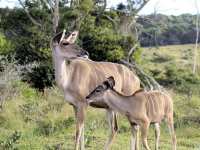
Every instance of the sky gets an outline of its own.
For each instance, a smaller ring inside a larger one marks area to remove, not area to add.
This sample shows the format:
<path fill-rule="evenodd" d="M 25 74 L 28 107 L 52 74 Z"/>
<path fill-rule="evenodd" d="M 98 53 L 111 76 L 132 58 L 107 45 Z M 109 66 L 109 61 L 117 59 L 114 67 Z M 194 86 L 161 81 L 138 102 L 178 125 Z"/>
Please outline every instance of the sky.
<path fill-rule="evenodd" d="M 160 13 L 168 15 L 178 15 L 186 13 L 196 14 L 198 9 L 197 8 L 196 6 L 199 6 L 198 7 L 200 11 L 200 0 L 150 0 L 150 2 L 143 8 L 139 14 L 141 15 L 150 14 L 156 12 L 156 13 Z M 18 4 L 18 1 L 16 0 L 0 0 L 0 7 L 8 7 L 12 8 Z M 125 4 L 126 0 L 108 0 L 108 8 L 113 7 L 114 7 L 121 2 Z M 194 5 L 196 4 L 197 2 L 197 5 Z"/>

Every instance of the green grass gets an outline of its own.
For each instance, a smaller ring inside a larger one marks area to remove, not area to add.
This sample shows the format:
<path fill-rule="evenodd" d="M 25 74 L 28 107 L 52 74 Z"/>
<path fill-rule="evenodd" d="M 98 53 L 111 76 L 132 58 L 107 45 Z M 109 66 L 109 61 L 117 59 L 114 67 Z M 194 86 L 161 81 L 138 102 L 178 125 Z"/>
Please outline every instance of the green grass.
<path fill-rule="evenodd" d="M 188 68 L 191 72 L 192 70 L 193 62 L 194 56 L 193 58 L 194 49 L 194 45 L 192 44 L 188 44 L 186 45 L 177 45 L 163 46 L 156 48 L 155 47 L 143 48 L 143 53 L 142 57 L 143 61 L 142 66 L 148 70 L 151 69 L 160 68 L 158 69 L 163 70 L 164 68 L 165 67 L 171 64 L 174 64 L 180 68 Z M 200 62 L 198 62 L 198 72 L 200 75 Z M 198 50 L 198 61 L 200 58 L 200 47 Z"/>
<path fill-rule="evenodd" d="M 74 150 L 75 121 L 74 114 L 72 107 L 64 102 L 62 95 L 57 88 L 47 89 L 44 95 L 38 93 L 27 85 L 22 83 L 19 87 L 20 88 L 20 92 L 18 96 L 6 101 L 3 108 L 0 113 L 0 149 L 37 150 L 54 150 L 58 149 L 69 150 Z M 175 123 L 177 138 L 177 146 L 179 150 L 200 150 L 200 121 L 200 96 L 197 92 L 190 97 L 185 93 L 177 91 L 171 87 L 167 87 L 168 91 L 172 96 L 174 101 Z M 154 49 L 145 48 L 143 52 L 143 61 L 141 65 L 143 66 L 146 72 L 150 73 L 150 70 L 157 69 L 164 71 L 166 66 L 169 66 L 174 63 L 180 68 L 187 68 L 192 66 L 192 50 L 192 45 L 180 45 L 178 46 L 172 46 L 162 47 L 158 49 Z M 105 111 L 101 109 L 96 109 L 89 107 L 87 114 L 85 129 L 85 144 L 87 150 L 102 150 L 107 139 L 109 131 L 105 115 Z M 129 124 L 126 118 L 120 115 L 118 119 L 119 123 L 119 132 L 114 140 L 111 150 L 126 150 L 130 149 L 130 129 Z M 162 123 L 161 132 L 161 150 L 169 150 L 171 147 L 171 142 L 168 130 L 164 122 Z M 151 126 L 148 138 L 151 148 L 154 149 L 154 130 Z"/>

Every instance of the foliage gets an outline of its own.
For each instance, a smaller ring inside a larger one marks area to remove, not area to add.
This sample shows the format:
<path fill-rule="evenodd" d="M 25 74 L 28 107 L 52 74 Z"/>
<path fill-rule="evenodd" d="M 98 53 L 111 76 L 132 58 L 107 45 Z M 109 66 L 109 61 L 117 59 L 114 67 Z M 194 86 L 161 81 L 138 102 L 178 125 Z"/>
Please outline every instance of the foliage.
<path fill-rule="evenodd" d="M 20 66 L 18 66 L 16 62 L 13 60 L 9 61 L 8 57 L 4 57 L 0 55 L 0 105 L 1 109 L 3 107 L 3 103 L 4 101 L 16 96 L 18 92 L 17 85 L 21 78 L 20 76 L 21 74 Z"/>
<path fill-rule="evenodd" d="M 33 87 L 34 87 L 40 91 L 43 91 L 45 87 L 51 87 L 53 85 L 54 81 L 53 79 L 54 79 L 53 65 L 50 62 L 50 64 L 47 62 L 41 62 L 41 64 L 37 67 L 33 68 L 31 72 L 29 72 L 25 75 L 24 80 L 28 82 Z"/>
<path fill-rule="evenodd" d="M 21 65 L 14 59 L 14 55 L 13 57 L 11 57 L 0 55 L 0 106 L 2 109 L 4 101 L 7 100 L 11 99 L 17 95 L 18 95 L 19 91 L 19 90 L 17 87 L 20 82 L 24 76 L 25 73 L 28 73 L 32 71 L 32 68 L 36 66 L 37 65 L 33 63 L 31 64 Z"/>
<path fill-rule="evenodd" d="M 74 113 L 72 107 L 65 104 L 60 92 L 55 88 L 46 89 L 46 87 L 52 86 L 54 77 L 52 68 L 51 51 L 49 47 L 49 42 L 52 36 L 52 21 L 51 10 L 40 1 L 30 0 L 25 0 L 25 5 L 31 16 L 41 24 L 40 27 L 31 22 L 24 10 L 20 8 L 8 9 L 10 8 L 0 9 L 0 54 L 8 56 L 7 58 L 0 62 L 1 81 L 8 83 L 2 89 L 8 89 L 8 98 L 5 93 L 1 93 L 1 97 L 4 96 L 10 101 L 4 101 L 4 108 L 0 113 L 0 149 L 73 149 L 75 122 Z M 198 74 L 194 75 L 190 73 L 191 61 L 191 47 L 185 49 L 186 45 L 179 47 L 168 48 L 148 49 L 144 50 L 138 46 L 133 56 L 135 61 L 139 63 L 163 85 L 167 88 L 171 88 L 169 92 L 173 95 L 175 115 L 175 124 L 179 149 L 185 150 L 199 148 L 199 118 L 200 114 L 199 91 L 200 79 Z M 111 10 L 99 13 L 97 10 L 96 5 L 92 0 L 80 0 L 80 5 L 71 7 L 65 4 L 69 1 L 60 0 L 60 19 L 58 31 L 62 30 L 66 28 L 68 32 L 75 28 L 80 28 L 80 35 L 77 43 L 89 52 L 92 60 L 107 61 L 111 61 L 115 62 L 127 56 L 129 50 L 135 45 L 136 41 L 133 36 L 120 34 L 114 27 L 112 20 L 119 20 L 124 15 L 118 11 L 120 10 L 128 12 L 131 9 L 135 10 L 132 6 L 138 5 L 135 0 L 129 2 L 127 6 L 122 4 L 118 6 L 118 10 Z M 173 16 L 157 15 L 142 16 L 138 19 L 139 27 L 143 26 L 140 37 L 142 46 L 171 44 L 180 43 L 189 43 L 194 41 L 195 35 L 194 16 L 189 15 Z M 108 127 L 105 117 L 101 110 L 93 109 L 89 109 L 85 129 L 86 149 L 102 149 L 107 137 Z M 119 116 L 119 134 L 114 142 L 113 149 L 124 149 L 129 147 L 130 127 L 125 117 Z M 161 140 L 162 149 L 170 149 L 169 138 L 166 126 L 162 125 Z M 154 133 L 151 129 L 149 138 L 153 146 L 152 138 Z M 27 64 L 35 62 L 39 65 L 29 67 Z M 42 94 L 30 86 L 32 86 L 44 92 Z M 21 78 L 28 83 L 23 83 L 19 81 Z M 11 56 L 15 56 L 14 63 Z M 146 21 L 150 18 L 150 22 Z"/>
<path fill-rule="evenodd" d="M 4 35 L 0 34 L 0 55 L 7 55 L 13 50 L 13 46 L 9 40 L 8 41 Z"/>
<path fill-rule="evenodd" d="M 45 9 L 38 9 L 39 3 L 36 1 L 26 0 L 24 4 L 27 8 L 32 16 L 41 24 L 41 27 L 34 25 L 29 19 L 27 15 L 24 10 L 19 8 L 9 9 L 2 9 L 0 10 L 5 17 L 2 17 L 0 25 L 5 37 L 8 39 L 8 42 L 4 40 L 2 43 L 8 43 L 4 46 L 10 46 L 9 42 L 12 43 L 12 51 L 9 50 L 8 52 L 4 50 L 6 54 L 13 55 L 15 54 L 15 59 L 22 65 L 33 62 L 37 62 L 39 65 L 30 72 L 25 74 L 23 81 L 27 81 L 29 83 L 34 87 L 42 91 L 46 87 L 52 86 L 54 77 L 53 74 L 53 66 L 51 58 L 51 51 L 49 47 L 49 42 L 52 35 L 52 28 L 51 17 L 49 14 L 48 8 L 45 8 L 42 4 L 40 7 Z M 72 8 L 65 6 L 64 2 L 60 4 L 60 21 L 58 30 L 65 28 L 69 31 L 80 26 L 80 33 L 79 44 L 90 53 L 90 58 L 94 60 L 102 61 L 111 61 L 116 62 L 125 57 L 130 49 L 137 42 L 130 36 L 125 36 L 117 33 L 114 28 L 112 22 L 104 16 L 109 16 L 114 19 L 119 19 L 121 14 L 113 10 L 107 12 L 107 11 L 100 15 L 96 12 L 93 1 L 89 0 L 84 0 L 76 7 Z M 140 52 L 135 54 L 135 60 L 139 59 Z"/>
<path fill-rule="evenodd" d="M 123 58 L 127 55 L 127 53 L 135 43 L 134 39 L 130 36 L 125 36 L 117 34 L 113 29 L 112 23 L 105 18 L 97 18 L 93 16 L 88 16 L 84 21 L 84 22 L 81 27 L 80 34 L 81 32 L 80 39 L 80 43 L 84 49 L 86 49 L 90 54 L 91 59 L 101 61 L 103 60 L 115 62 Z M 110 16 L 116 17 L 116 14 L 112 12 L 109 13 L 107 12 Z"/>
<path fill-rule="evenodd" d="M 188 92 L 192 91 L 197 93 L 200 90 L 198 90 L 200 87 L 200 77 L 197 75 L 192 74 L 189 70 L 180 69 L 179 70 L 175 64 L 170 65 L 172 66 L 167 66 L 165 70 L 164 77 L 156 79 L 163 85 L 168 87 L 172 87 L 176 89 L 181 92 Z"/>
<path fill-rule="evenodd" d="M 171 44 L 181 44 L 194 43 L 196 38 L 196 26 L 195 21 L 196 16 L 194 15 L 189 14 L 185 14 L 178 16 L 168 16 L 160 14 L 153 14 L 149 15 L 138 18 L 138 24 L 142 25 L 142 28 L 140 37 L 141 45 L 144 46 L 168 45 Z"/>
<path fill-rule="evenodd" d="M 17 131 L 16 131 L 11 135 L 4 141 L 0 141 L 0 148 L 5 149 L 7 150 L 8 148 L 8 150 L 11 149 L 17 150 L 16 145 L 15 147 L 16 142 L 20 139 L 21 135 L 21 133 Z"/>
<path fill-rule="evenodd" d="M 45 85 L 46 86 L 52 85 L 52 75 L 53 77 L 52 64 L 48 62 L 52 61 L 51 60 L 51 52 L 49 46 L 50 36 L 51 34 L 49 26 L 48 20 L 43 24 L 43 28 L 40 28 L 32 24 L 26 14 L 22 9 L 18 8 L 14 8 L 13 10 L 5 9 L 6 10 L 5 15 L 5 17 L 3 17 L 1 22 L 1 26 L 7 38 L 11 41 L 12 41 L 12 48 L 14 49 L 3 54 L 15 55 L 15 59 L 20 65 L 24 65 L 29 64 L 35 62 L 37 62 L 39 65 L 30 72 L 26 73 L 25 71 L 23 80 L 28 82 L 35 87 L 39 89 L 43 89 Z M 46 14 L 43 12 L 37 9 L 32 9 L 33 13 L 34 13 L 34 17 L 39 18 L 42 20 L 46 20 Z M 40 80 L 43 81 L 38 83 L 38 77 L 44 77 L 42 78 L 46 80 Z M 9 46 L 9 42 L 7 42 L 8 47 Z M 51 75 L 48 74 L 50 73 Z"/>

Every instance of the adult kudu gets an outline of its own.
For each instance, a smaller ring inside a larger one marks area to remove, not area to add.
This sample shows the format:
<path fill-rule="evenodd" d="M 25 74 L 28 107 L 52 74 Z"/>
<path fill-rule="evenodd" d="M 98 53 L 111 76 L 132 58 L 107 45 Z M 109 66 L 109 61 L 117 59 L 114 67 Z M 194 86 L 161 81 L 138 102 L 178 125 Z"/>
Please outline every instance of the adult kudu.
<path fill-rule="evenodd" d="M 114 88 L 120 92 L 125 95 L 129 95 L 136 91 L 140 88 L 140 81 L 138 77 L 131 71 L 126 67 L 120 64 L 113 63 L 107 62 L 96 62 L 83 57 L 89 54 L 84 50 L 74 44 L 76 40 L 78 35 L 78 31 L 75 31 L 66 35 L 64 31 L 54 36 L 51 42 L 51 45 L 55 70 L 55 76 L 56 82 L 59 88 L 63 91 L 65 100 L 73 106 L 75 112 L 76 122 L 75 150 L 81 149 L 82 150 L 84 149 L 84 126 L 85 114 L 87 106 L 87 102 L 85 98 L 96 86 L 104 81 L 107 77 L 112 76 L 118 81 Z M 91 103 L 90 105 L 94 107 L 106 109 L 109 121 L 109 124 L 111 131 L 109 138 L 105 146 L 105 149 L 109 149 L 115 134 L 117 130 L 117 124 L 116 115 L 105 103 L 99 102 L 101 103 Z"/>

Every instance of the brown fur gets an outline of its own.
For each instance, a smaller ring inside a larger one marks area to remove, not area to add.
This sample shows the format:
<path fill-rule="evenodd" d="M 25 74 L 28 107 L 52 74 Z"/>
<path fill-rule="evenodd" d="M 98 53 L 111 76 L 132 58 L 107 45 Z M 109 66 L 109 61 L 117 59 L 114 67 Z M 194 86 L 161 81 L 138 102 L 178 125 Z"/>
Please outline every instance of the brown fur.
<path fill-rule="evenodd" d="M 140 85 L 139 78 L 131 71 L 126 67 L 122 65 L 114 63 L 106 62 L 97 62 L 87 59 L 83 58 L 79 58 L 79 56 L 86 51 L 73 45 L 76 39 L 73 35 L 77 36 L 76 32 L 73 33 L 75 34 L 71 34 L 63 40 L 64 42 L 60 41 L 62 34 L 61 32 L 52 39 L 51 45 L 53 52 L 53 57 L 55 68 L 55 76 L 57 84 L 63 92 L 65 97 L 65 100 L 69 103 L 74 106 L 75 113 L 77 121 L 76 126 L 76 150 L 81 146 L 81 149 L 84 149 L 84 142 L 83 135 L 85 115 L 87 104 L 85 97 L 99 84 L 100 84 L 108 77 L 112 75 L 118 82 L 114 88 L 119 91 L 125 95 L 129 95 L 133 92 L 139 89 Z M 106 145 L 106 149 L 108 149 L 116 132 L 117 125 L 116 120 L 116 114 L 111 111 L 108 106 L 104 103 L 100 102 L 101 103 L 95 103 L 91 104 L 92 106 L 107 109 L 110 123 L 111 131 L 112 133 Z"/>
<path fill-rule="evenodd" d="M 108 85 L 108 89 L 105 86 L 101 85 L 99 86 L 105 87 L 102 91 L 103 92 L 96 91 L 96 89 L 90 94 L 87 96 L 88 100 L 88 102 L 92 102 L 92 101 L 96 102 L 101 101 L 105 102 L 110 108 L 117 112 L 119 112 L 124 115 L 126 115 L 132 127 L 133 141 L 138 141 L 138 137 L 136 137 L 137 131 L 138 133 L 136 125 L 137 126 L 138 124 L 141 128 L 142 142 L 144 146 L 147 150 L 151 150 L 150 149 L 147 143 L 147 138 L 148 130 L 150 123 L 155 123 L 156 135 L 156 150 L 158 150 L 159 145 L 158 147 L 160 132 L 159 125 L 164 118 L 166 118 L 168 125 L 172 135 L 172 138 L 173 150 L 177 149 L 176 148 L 176 138 L 174 130 L 173 121 L 173 103 L 171 97 L 165 93 L 164 93 L 160 91 L 153 91 L 147 92 L 139 90 L 134 93 L 133 95 L 127 96 L 123 95 L 112 88 L 113 87 Z M 108 84 L 109 82 L 113 83 L 115 81 L 110 81 L 108 82 L 109 79 L 107 79 Z M 134 145 L 135 149 L 139 147 L 136 145 Z"/>
<path fill-rule="evenodd" d="M 136 94 L 144 91 L 144 89 L 140 89 L 138 90 L 135 92 L 134 92 L 132 96 L 134 96 Z"/>

